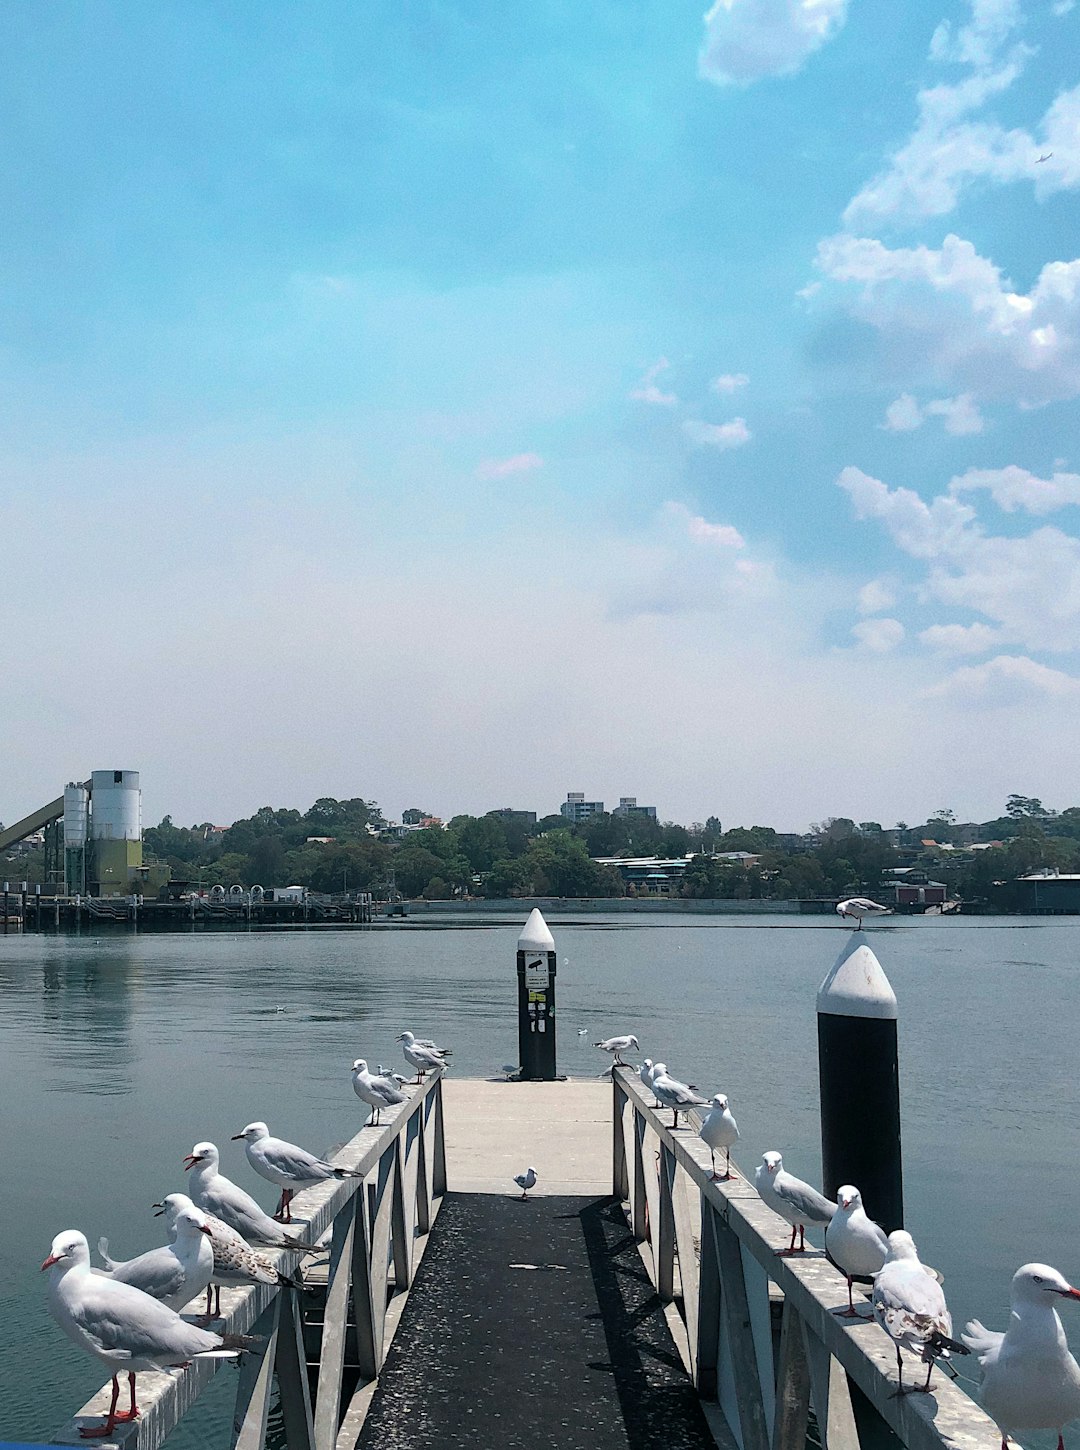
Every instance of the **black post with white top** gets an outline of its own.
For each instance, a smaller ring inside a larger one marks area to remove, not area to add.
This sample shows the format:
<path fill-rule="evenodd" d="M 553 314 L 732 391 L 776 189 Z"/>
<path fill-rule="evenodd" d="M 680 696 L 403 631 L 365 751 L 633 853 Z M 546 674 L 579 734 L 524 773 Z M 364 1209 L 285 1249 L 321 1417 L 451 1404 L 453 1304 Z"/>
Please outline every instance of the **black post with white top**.
<path fill-rule="evenodd" d="M 873 950 L 857 939 L 847 944 L 817 994 L 823 1188 L 826 1196 L 834 1200 L 839 1187 L 849 1183 L 860 1190 L 866 1212 L 888 1232 L 903 1226 L 903 1205 L 896 997 Z"/>
<path fill-rule="evenodd" d="M 554 940 L 539 909 L 534 908 L 518 940 L 517 959 L 520 1080 L 557 1080 L 555 998 L 556 957 Z"/>

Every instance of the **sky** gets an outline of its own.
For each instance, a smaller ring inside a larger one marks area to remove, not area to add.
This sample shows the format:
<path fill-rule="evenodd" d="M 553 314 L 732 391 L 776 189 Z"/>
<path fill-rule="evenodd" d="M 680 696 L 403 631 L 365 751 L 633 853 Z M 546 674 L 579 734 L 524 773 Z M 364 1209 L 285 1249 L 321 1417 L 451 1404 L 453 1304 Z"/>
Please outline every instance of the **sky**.
<path fill-rule="evenodd" d="M 390 5 L 54 0 L 48 7 L 0 2 L 0 572 L 2 820 L 14 821 L 93 769 L 139 769 L 146 820 L 226 823 L 268 804 L 304 808 L 320 795 L 374 799 L 391 818 L 412 804 L 446 817 L 508 805 L 550 813 L 571 789 L 608 803 L 632 794 L 668 819 L 801 828 L 830 815 L 917 822 L 939 808 L 985 820 L 1015 791 L 1060 807 L 1080 802 L 1080 6 L 1073 0 L 716 0 L 715 5 L 407 0 Z"/>

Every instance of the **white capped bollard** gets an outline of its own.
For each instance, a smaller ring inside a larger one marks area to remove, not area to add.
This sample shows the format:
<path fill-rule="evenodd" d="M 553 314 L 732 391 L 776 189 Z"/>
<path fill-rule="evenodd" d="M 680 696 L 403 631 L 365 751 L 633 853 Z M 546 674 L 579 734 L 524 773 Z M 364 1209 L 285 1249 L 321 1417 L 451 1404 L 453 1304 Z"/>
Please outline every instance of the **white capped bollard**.
<path fill-rule="evenodd" d="M 554 940 L 539 909 L 533 909 L 519 938 L 517 953 L 519 1050 L 521 1080 L 553 1080 L 557 1079 L 556 1060 L 555 1002 L 556 955 Z"/>
<path fill-rule="evenodd" d="M 827 1197 L 834 1199 L 840 1185 L 851 1184 L 859 1188 L 867 1213 L 888 1232 L 903 1226 L 903 1206 L 896 996 L 873 950 L 853 936 L 820 987 L 817 998 L 823 1187 Z"/>

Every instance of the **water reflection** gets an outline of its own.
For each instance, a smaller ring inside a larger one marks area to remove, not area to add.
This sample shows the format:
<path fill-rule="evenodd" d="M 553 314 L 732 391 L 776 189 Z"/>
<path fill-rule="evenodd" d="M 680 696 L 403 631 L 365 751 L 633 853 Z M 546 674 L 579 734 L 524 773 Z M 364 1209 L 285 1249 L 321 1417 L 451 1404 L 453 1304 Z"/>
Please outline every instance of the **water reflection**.
<path fill-rule="evenodd" d="M 64 949 L 65 944 L 52 941 L 48 944 L 59 948 L 48 953 L 41 965 L 41 1019 L 45 1039 L 60 1048 L 54 1060 L 55 1076 L 47 1086 L 53 1092 L 75 1091 L 88 1095 L 125 1095 L 132 1090 L 131 1066 L 134 1062 L 133 1023 L 136 995 L 140 984 L 142 955 L 138 938 L 127 936 L 103 942 L 83 942 L 75 953 Z M 108 1072 L 99 1070 L 107 1062 Z"/>

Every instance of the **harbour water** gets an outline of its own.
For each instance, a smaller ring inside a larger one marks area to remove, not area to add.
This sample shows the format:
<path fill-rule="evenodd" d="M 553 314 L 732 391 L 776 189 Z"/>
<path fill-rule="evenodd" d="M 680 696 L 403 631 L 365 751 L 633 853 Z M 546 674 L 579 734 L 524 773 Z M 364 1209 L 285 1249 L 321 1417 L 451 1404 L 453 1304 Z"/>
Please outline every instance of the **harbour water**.
<path fill-rule="evenodd" d="M 0 937 L 0 1092 L 6 1205 L 0 1283 L 0 1439 L 44 1440 L 105 1378 L 100 1368 L 65 1340 L 47 1315 L 40 1264 L 56 1231 L 76 1226 L 124 1258 L 162 1241 L 150 1204 L 184 1185 L 181 1159 L 195 1141 L 209 1137 L 222 1147 L 223 1168 L 271 1208 L 277 1192 L 252 1175 L 231 1135 L 259 1117 L 277 1134 L 322 1150 L 352 1137 L 364 1118 L 348 1079 L 355 1056 L 404 1068 L 394 1038 L 404 1027 L 452 1044 L 454 1073 L 486 1077 L 516 1059 L 515 946 L 521 920 L 425 920 L 392 928 L 215 933 Z M 866 931 L 899 996 L 906 1219 L 926 1260 L 941 1270 L 956 1322 L 973 1315 L 1004 1328 L 1010 1275 L 1025 1260 L 1043 1260 L 1078 1278 L 1071 1199 L 1080 1157 L 1080 1095 L 1076 1043 L 1080 1025 L 1080 929 L 1068 919 L 893 919 Z M 791 1171 L 813 1180 L 819 1172 L 815 989 L 851 934 L 828 918 L 560 917 L 550 914 L 558 959 L 559 1068 L 574 1075 L 598 1074 L 607 1061 L 590 1045 L 598 1036 L 634 1031 L 643 1051 L 709 1092 L 726 1091 L 743 1133 L 737 1160 L 751 1172 L 765 1149 L 780 1148 Z M 220 1438 L 233 1384 L 227 1370 L 176 1437 L 178 1450 Z M 1080 1314 L 1063 1313 L 1073 1343 L 1080 1346 Z"/>

